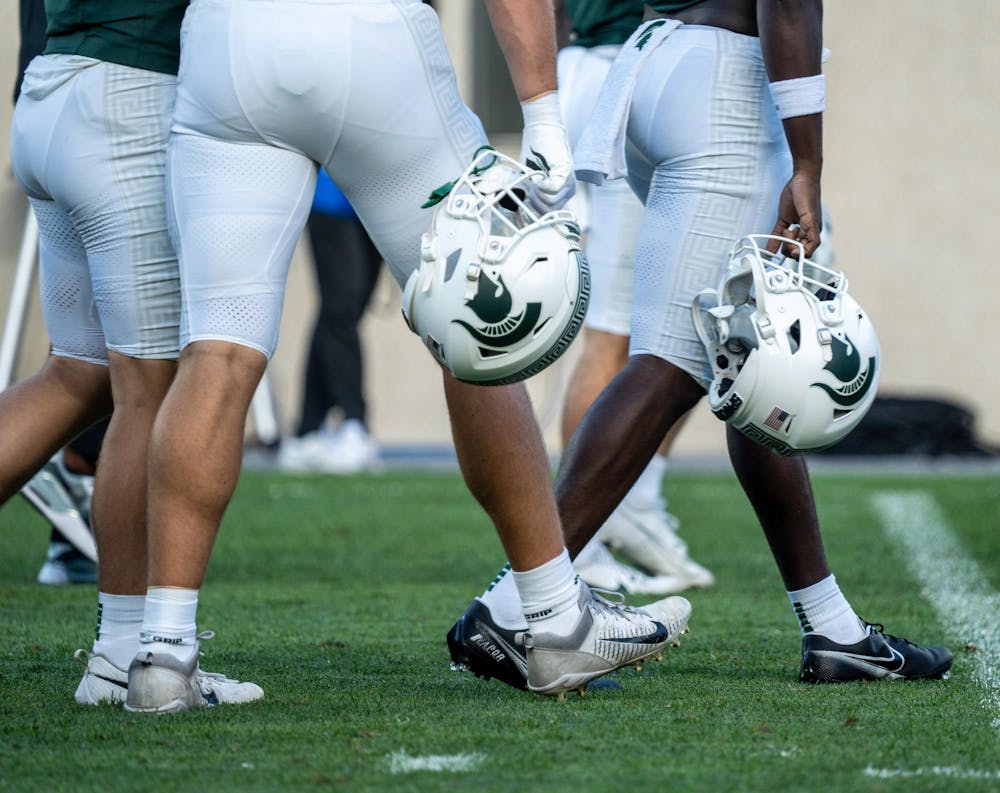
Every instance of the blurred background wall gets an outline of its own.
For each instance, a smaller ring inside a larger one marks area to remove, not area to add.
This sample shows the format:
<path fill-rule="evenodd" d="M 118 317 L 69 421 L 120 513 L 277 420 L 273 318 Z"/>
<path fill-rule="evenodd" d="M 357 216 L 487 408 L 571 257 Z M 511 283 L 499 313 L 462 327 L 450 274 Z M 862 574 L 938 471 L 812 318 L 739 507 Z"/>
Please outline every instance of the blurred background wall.
<path fill-rule="evenodd" d="M 1000 405 L 990 396 L 1000 391 L 1000 370 L 991 360 L 990 327 L 1000 277 L 995 270 L 992 225 L 1000 215 L 1000 152 L 994 127 L 1000 122 L 1000 50 L 993 39 L 1000 26 L 1000 2 L 972 0 L 949 4 L 924 0 L 838 0 L 825 6 L 825 44 L 834 54 L 826 66 L 828 97 L 826 118 L 824 198 L 832 212 L 838 265 L 847 271 L 852 289 L 876 323 L 883 349 L 882 394 L 932 395 L 963 402 L 975 411 L 979 434 L 992 443 L 1000 443 Z M 363 324 L 371 430 L 383 445 L 448 445 L 450 433 L 436 366 L 400 319 L 398 287 L 385 273 Z M 518 150 L 519 113 L 480 3 L 461 0 L 436 1 L 466 101 L 481 115 L 497 146 Z M 27 205 L 9 172 L 10 93 L 16 69 L 18 19 L 15 2 L 0 3 L 0 167 L 0 316 L 5 316 Z M 305 349 L 316 305 L 308 248 L 299 246 L 291 270 L 279 349 L 269 369 L 279 418 L 285 429 L 293 425 L 299 405 Z M 566 358 L 529 384 L 550 449 L 557 452 L 559 403 L 574 353 L 572 348 Z M 703 407 L 687 426 L 676 447 L 676 455 L 717 456 L 725 452 L 721 424 Z M 17 378 L 34 373 L 48 347 L 34 294 Z"/>

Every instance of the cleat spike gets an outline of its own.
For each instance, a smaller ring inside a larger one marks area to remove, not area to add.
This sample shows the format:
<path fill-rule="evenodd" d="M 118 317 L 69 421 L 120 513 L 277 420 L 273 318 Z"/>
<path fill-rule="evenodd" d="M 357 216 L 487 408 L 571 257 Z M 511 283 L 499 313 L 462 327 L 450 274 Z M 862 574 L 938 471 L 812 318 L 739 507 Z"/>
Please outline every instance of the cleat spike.
<path fill-rule="evenodd" d="M 566 692 L 564 691 L 559 691 L 557 695 L 556 696 L 556 701 L 561 702 L 565 702 L 566 698 Z"/>
<path fill-rule="evenodd" d="M 643 661 L 641 660 L 633 664 L 633 669 L 634 668 L 636 672 L 641 672 L 643 668 Z"/>
<path fill-rule="evenodd" d="M 675 640 L 675 641 L 670 642 L 670 646 L 673 647 L 680 647 L 681 645 L 680 641 L 679 640 Z"/>
<path fill-rule="evenodd" d="M 662 662 L 663 657 L 663 653 L 661 652 L 659 653 L 658 653 L 654 656 L 654 660 L 657 662 Z"/>

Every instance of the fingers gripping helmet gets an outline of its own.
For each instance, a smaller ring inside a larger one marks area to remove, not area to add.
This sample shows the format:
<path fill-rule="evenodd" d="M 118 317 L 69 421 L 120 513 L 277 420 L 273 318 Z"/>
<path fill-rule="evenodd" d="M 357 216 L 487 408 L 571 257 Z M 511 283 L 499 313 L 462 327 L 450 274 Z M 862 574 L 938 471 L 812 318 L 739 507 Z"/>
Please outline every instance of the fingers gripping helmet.
<path fill-rule="evenodd" d="M 783 455 L 829 447 L 844 437 L 859 423 L 874 401 L 881 367 L 879 345 L 873 325 L 858 303 L 848 294 L 845 274 L 806 260 L 801 243 L 765 235 L 750 235 L 735 243 L 727 271 L 718 290 L 704 290 L 693 303 L 694 326 L 710 357 L 714 377 L 708 392 L 711 410 L 745 435 Z M 764 249 L 771 239 L 798 250 L 796 259 L 770 253 Z"/>
<path fill-rule="evenodd" d="M 487 385 L 501 385 L 523 380 L 546 368 L 566 350 L 581 328 L 589 297 L 589 271 L 581 249 L 579 228 L 572 213 L 558 210 L 538 216 L 524 201 L 532 171 L 492 149 L 483 149 L 460 179 L 434 193 L 449 192 L 435 211 L 430 231 L 422 237 L 421 266 L 406 281 L 403 298 L 403 313 L 410 328 L 420 337 L 432 354 L 460 380 Z"/>

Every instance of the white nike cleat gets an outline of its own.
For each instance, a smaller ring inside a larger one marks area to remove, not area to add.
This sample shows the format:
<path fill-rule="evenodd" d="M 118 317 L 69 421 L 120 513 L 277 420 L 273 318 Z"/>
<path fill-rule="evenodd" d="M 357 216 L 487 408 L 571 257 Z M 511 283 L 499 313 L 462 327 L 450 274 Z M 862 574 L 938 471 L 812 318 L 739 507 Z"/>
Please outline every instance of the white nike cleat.
<path fill-rule="evenodd" d="M 128 672 L 116 666 L 103 655 L 88 652 L 79 648 L 74 654 L 73 658 L 84 666 L 85 671 L 75 693 L 76 702 L 87 705 L 98 705 L 106 703 L 120 703 L 125 701 L 128 687 Z"/>
<path fill-rule="evenodd" d="M 677 596 L 672 596 L 643 606 L 635 607 L 640 611 L 644 612 L 665 627 L 670 635 L 669 644 L 675 647 L 680 646 L 679 636 L 688 633 L 688 624 L 692 611 L 692 605 L 687 599 Z"/>
<path fill-rule="evenodd" d="M 714 576 L 709 570 L 689 557 L 686 543 L 675 533 L 680 521 L 667 511 L 661 499 L 650 505 L 634 505 L 627 497 L 619 505 L 601 528 L 596 536 L 614 551 L 623 555 L 642 569 L 656 575 L 669 575 L 684 580 L 689 587 L 711 587 L 714 583 Z"/>
<path fill-rule="evenodd" d="M 221 704 L 241 704 L 262 699 L 265 693 L 256 683 L 236 681 L 218 673 L 205 672 L 198 667 L 200 653 L 196 651 L 188 661 L 183 661 L 169 653 L 140 651 L 130 665 L 128 672 L 128 690 L 123 709 L 130 712 L 176 713 L 197 707 L 209 707 Z M 210 630 L 199 634 L 198 639 L 208 639 L 215 635 Z"/>
<path fill-rule="evenodd" d="M 588 543 L 572 562 L 580 578 L 589 585 L 599 589 L 639 595 L 663 595 L 681 592 L 689 588 L 688 579 L 670 575 L 649 575 L 616 559 L 603 543 L 595 538 Z"/>
<path fill-rule="evenodd" d="M 660 656 L 665 648 L 674 641 L 682 628 L 673 633 L 663 624 L 652 617 L 651 612 L 609 602 L 594 593 L 582 582 L 579 603 L 581 613 L 575 629 L 567 635 L 528 632 L 518 635 L 526 650 L 527 664 L 527 686 L 530 691 L 547 695 L 562 695 L 569 690 L 583 690 L 591 680 L 625 666 L 641 667 L 643 661 L 654 656 Z M 688 602 L 681 598 L 669 598 L 673 600 Z"/>

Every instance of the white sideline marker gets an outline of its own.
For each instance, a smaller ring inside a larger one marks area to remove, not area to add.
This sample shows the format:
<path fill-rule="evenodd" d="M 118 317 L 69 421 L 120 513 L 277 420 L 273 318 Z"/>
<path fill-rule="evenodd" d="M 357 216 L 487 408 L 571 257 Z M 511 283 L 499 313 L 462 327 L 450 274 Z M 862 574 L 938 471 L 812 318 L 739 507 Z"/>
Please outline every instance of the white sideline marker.
<path fill-rule="evenodd" d="M 411 756 L 403 749 L 388 756 L 389 769 L 392 774 L 402 774 L 420 771 L 443 772 L 465 772 L 475 770 L 486 759 L 486 755 L 476 753 L 468 754 L 446 755 Z"/>
<path fill-rule="evenodd" d="M 948 525 L 935 499 L 927 492 L 911 491 L 902 492 L 884 491 L 873 495 L 872 502 L 883 523 L 886 534 L 904 548 L 912 573 L 921 583 L 921 594 L 933 605 L 953 640 L 975 646 L 976 650 L 971 656 L 974 678 L 984 691 L 981 703 L 990 715 L 992 727 L 1000 733 L 1000 619 L 1000 595 L 993 591 L 979 565 L 962 551 L 960 544 Z"/>

